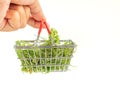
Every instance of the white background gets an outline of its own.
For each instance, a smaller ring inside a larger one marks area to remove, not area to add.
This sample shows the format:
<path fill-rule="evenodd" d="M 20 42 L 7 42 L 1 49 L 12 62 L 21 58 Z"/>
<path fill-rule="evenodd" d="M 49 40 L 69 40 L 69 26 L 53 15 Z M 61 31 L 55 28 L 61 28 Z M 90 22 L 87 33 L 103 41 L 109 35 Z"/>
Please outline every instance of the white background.
<path fill-rule="evenodd" d="M 58 31 L 62 39 L 72 39 L 78 45 L 76 53 L 74 53 L 74 58 L 72 58 L 72 60 L 71 64 L 76 67 L 70 67 L 71 70 L 66 72 L 43 74 L 40 73 L 36 74 L 31 74 L 22 73 L 20 70 L 20 62 L 17 58 L 16 54 L 13 47 L 14 47 L 14 43 L 16 40 L 25 39 L 34 39 L 36 38 L 35 34 L 37 34 L 37 30 L 31 27 L 27 26 L 26 28 L 13 32 L 6 33 L 0 32 L 0 90 L 120 90 L 120 0 L 40 0 L 43 10 L 51 27 L 55 27 Z M 46 36 L 47 34 L 46 30 L 43 30 L 42 37 Z"/>

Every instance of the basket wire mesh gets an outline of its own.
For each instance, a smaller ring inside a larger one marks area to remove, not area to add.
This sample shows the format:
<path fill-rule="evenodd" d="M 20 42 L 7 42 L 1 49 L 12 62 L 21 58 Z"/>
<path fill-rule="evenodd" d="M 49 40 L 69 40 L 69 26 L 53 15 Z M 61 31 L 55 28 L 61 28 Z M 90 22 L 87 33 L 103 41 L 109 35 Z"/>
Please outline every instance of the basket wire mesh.
<path fill-rule="evenodd" d="M 71 44 L 69 45 L 63 45 L 63 44 L 56 46 L 58 45 L 52 46 L 54 45 L 50 46 L 43 46 L 39 45 L 35 47 L 33 44 L 34 44 L 34 41 L 22 41 L 19 45 L 15 45 L 15 49 L 18 57 L 21 61 L 22 71 L 31 72 L 50 72 L 54 71 L 55 72 L 60 71 L 64 71 L 68 70 L 68 66 L 70 65 L 71 59 L 73 55 L 74 50 L 76 46 L 72 41 L 73 40 L 60 40 L 61 43 L 68 42 Z M 29 43 L 25 45 L 22 44 L 25 43 Z M 41 41 L 44 42 L 46 41 Z"/>

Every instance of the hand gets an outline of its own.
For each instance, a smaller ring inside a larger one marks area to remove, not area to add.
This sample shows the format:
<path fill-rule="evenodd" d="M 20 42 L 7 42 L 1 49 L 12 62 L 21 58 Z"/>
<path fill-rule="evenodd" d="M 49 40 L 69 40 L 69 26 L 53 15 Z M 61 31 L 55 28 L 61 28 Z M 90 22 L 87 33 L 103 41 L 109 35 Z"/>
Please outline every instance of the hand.
<path fill-rule="evenodd" d="M 2 28 L 5 27 L 5 22 L 6 16 L 8 16 L 7 12 L 8 13 L 10 13 L 6 11 L 9 11 L 10 3 L 13 3 L 19 5 L 26 5 L 30 8 L 31 16 L 28 21 L 28 24 L 36 28 L 39 28 L 40 21 L 42 20 L 46 20 L 45 16 L 44 15 L 41 7 L 38 1 L 39 0 L 0 0 L 0 32 L 2 30 L 3 32 Z M 16 30 L 16 29 L 17 28 L 13 29 Z M 12 14 L 11 16 L 13 17 Z M 16 27 L 15 25 L 14 27 Z M 5 31 L 7 31 L 6 29 Z"/>
<path fill-rule="evenodd" d="M 24 28 L 27 24 L 28 18 L 29 20 L 30 12 L 30 8 L 26 6 L 23 7 L 23 6 L 11 4 L 8 10 L 4 19 L 1 24 L 0 30 L 3 31 L 12 31 L 16 30 L 20 28 Z"/>

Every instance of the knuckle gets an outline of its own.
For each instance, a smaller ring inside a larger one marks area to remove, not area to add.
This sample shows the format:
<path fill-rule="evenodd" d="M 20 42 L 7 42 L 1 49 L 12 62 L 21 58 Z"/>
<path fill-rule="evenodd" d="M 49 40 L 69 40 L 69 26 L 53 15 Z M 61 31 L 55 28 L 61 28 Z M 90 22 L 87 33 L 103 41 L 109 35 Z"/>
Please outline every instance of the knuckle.
<path fill-rule="evenodd" d="M 11 12 L 13 13 L 11 13 L 16 20 L 19 16 L 19 13 L 15 10 L 13 11 Z"/>
<path fill-rule="evenodd" d="M 21 25 L 21 29 L 22 28 L 26 27 L 26 23 L 25 23 Z"/>

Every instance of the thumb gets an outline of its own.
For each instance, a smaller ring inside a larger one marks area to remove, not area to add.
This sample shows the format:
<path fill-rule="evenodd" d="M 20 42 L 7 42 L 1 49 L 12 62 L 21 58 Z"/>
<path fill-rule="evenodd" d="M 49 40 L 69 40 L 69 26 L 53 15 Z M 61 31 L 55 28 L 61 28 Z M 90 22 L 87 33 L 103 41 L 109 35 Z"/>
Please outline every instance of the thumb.
<path fill-rule="evenodd" d="M 8 8 L 9 8 L 10 0 L 0 0 L 0 24 L 1 24 L 6 15 Z"/>

